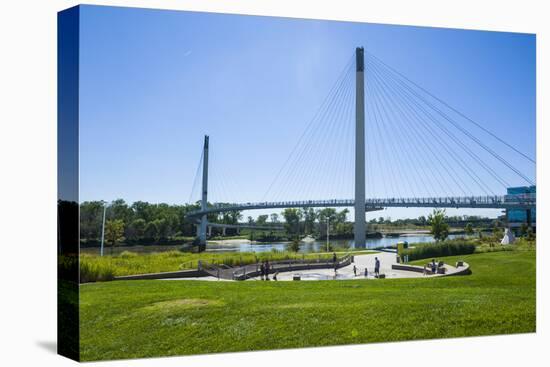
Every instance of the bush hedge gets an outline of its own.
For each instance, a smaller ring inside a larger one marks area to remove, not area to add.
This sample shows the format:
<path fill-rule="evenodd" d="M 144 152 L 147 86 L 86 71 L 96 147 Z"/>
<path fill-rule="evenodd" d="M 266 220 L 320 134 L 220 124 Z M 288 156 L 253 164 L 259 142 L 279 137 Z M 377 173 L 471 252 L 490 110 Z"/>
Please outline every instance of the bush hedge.
<path fill-rule="evenodd" d="M 99 281 L 108 281 L 114 279 L 115 271 L 110 263 L 91 263 L 84 261 L 80 261 L 80 283 L 94 282 Z"/>
<path fill-rule="evenodd" d="M 476 250 L 476 246 L 474 244 L 466 242 L 460 242 L 454 241 L 452 242 L 445 242 L 420 245 L 413 248 L 403 249 L 400 253 L 401 256 L 408 255 L 409 261 L 424 259 L 458 255 L 471 254 Z"/>

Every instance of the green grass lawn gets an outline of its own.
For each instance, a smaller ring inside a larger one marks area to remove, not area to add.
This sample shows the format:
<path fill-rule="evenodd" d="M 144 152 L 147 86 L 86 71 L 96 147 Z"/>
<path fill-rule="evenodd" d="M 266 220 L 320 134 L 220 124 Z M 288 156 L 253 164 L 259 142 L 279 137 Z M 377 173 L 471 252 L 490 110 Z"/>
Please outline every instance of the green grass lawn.
<path fill-rule="evenodd" d="M 289 282 L 254 282 L 163 281 L 159 280 L 106 282 L 81 285 L 81 358 L 86 361 L 104 359 L 130 358 L 333 345 L 420 339 L 535 332 L 535 251 L 505 251 L 444 258 L 449 264 L 461 258 L 471 264 L 472 275 L 457 277 L 373 280 Z"/>

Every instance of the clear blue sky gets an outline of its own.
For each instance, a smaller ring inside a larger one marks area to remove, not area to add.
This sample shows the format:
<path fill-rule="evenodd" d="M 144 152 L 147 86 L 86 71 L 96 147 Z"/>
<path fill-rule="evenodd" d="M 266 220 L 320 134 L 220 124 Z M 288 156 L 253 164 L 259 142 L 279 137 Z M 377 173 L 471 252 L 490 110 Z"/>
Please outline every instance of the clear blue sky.
<path fill-rule="evenodd" d="M 211 138 L 212 201 L 260 201 L 275 176 L 357 46 L 361 46 L 478 122 L 534 159 L 535 153 L 535 35 L 263 17 L 89 6 L 83 6 L 81 15 L 80 76 L 80 201 L 122 198 L 129 202 L 140 200 L 152 202 L 183 203 L 188 201 L 200 156 L 204 133 Z M 494 142 L 488 142 L 495 150 L 534 180 L 534 167 Z M 391 209 L 373 216 L 413 217 L 426 212 L 421 210 Z M 494 168 L 513 185 L 526 184 L 504 169 Z M 381 174 L 371 186 L 387 187 L 386 178 Z M 460 211 L 466 213 L 495 215 L 495 211 Z M 279 188 L 280 193 L 292 195 L 292 188 Z M 503 193 L 503 188 L 489 181 L 496 192 Z M 343 189 L 338 198 L 352 191 Z M 372 194 L 382 196 L 384 192 L 374 190 Z M 313 162 L 320 157 L 303 158 Z"/>

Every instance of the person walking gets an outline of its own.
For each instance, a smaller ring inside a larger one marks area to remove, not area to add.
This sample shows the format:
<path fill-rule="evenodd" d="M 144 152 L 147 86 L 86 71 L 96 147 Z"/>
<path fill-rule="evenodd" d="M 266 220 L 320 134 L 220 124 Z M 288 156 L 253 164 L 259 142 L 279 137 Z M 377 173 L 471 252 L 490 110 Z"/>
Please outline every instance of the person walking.
<path fill-rule="evenodd" d="M 261 278 L 262 282 L 264 280 L 265 272 L 265 264 L 263 261 L 260 266 L 260 270 Z"/>
<path fill-rule="evenodd" d="M 376 256 L 375 259 L 375 270 L 374 268 L 375 276 L 377 277 L 379 276 L 380 266 L 380 261 Z"/>
<path fill-rule="evenodd" d="M 337 261 L 337 257 L 335 251 L 333 254 L 333 263 L 336 263 Z"/>
<path fill-rule="evenodd" d="M 357 275 L 357 269 L 355 265 L 353 267 L 354 276 L 356 277 Z"/>
<path fill-rule="evenodd" d="M 270 265 L 268 260 L 266 260 L 265 267 L 265 278 L 268 282 L 270 280 L 269 277 Z"/>

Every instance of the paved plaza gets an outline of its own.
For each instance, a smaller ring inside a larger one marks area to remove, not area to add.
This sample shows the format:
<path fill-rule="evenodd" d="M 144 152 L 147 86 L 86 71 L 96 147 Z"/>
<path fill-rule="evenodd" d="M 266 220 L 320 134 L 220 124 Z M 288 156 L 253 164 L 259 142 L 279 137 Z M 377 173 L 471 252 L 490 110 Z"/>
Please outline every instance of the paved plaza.
<path fill-rule="evenodd" d="M 277 281 L 292 281 L 297 274 L 303 281 L 318 280 L 340 280 L 363 279 L 376 279 L 374 276 L 374 266 L 376 257 L 380 260 L 380 274 L 384 274 L 386 278 L 417 278 L 442 276 L 441 274 L 437 275 L 424 275 L 420 272 L 392 269 L 392 265 L 397 263 L 396 254 L 388 252 L 379 252 L 379 253 L 360 255 L 355 256 L 352 264 L 338 269 L 335 274 L 334 269 L 321 269 L 281 272 L 277 274 Z M 195 280 L 218 281 L 232 281 L 230 280 L 225 280 L 210 276 L 204 277 L 182 278 L 173 278 L 165 280 Z M 460 270 L 449 264 L 445 264 L 448 276 Z M 249 281 L 261 281 L 260 277 L 254 277 L 246 280 Z M 354 274 L 354 265 L 356 268 L 357 275 Z M 274 274 L 270 274 L 270 279 L 273 279 Z M 365 269 L 367 269 L 367 275 L 365 278 Z"/>
<path fill-rule="evenodd" d="M 334 280 L 365 279 L 364 273 L 366 268 L 368 272 L 367 279 L 374 279 L 374 272 L 375 258 L 380 259 L 380 274 L 384 274 L 388 278 L 401 278 L 422 277 L 423 274 L 409 271 L 392 270 L 392 265 L 397 263 L 395 253 L 383 252 L 372 254 L 358 255 L 354 257 L 354 263 L 337 270 L 336 275 L 333 269 L 321 269 L 297 271 L 280 273 L 277 276 L 277 280 L 282 281 L 293 280 L 294 275 L 300 275 L 301 280 Z M 259 276 L 248 280 L 250 281 L 259 280 Z M 357 276 L 354 275 L 354 265 L 357 271 Z M 270 278 L 274 277 L 271 274 Z"/>

